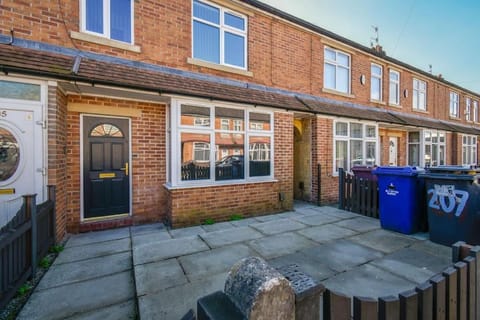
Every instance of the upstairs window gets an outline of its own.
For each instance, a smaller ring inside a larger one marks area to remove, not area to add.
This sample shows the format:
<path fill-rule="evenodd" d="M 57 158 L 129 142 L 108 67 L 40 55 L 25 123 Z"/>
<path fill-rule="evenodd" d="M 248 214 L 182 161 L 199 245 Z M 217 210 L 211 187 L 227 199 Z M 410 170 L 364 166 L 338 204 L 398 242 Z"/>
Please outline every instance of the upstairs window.
<path fill-rule="evenodd" d="M 371 67 L 371 100 L 381 101 L 382 99 L 382 68 L 380 65 L 372 64 Z"/>
<path fill-rule="evenodd" d="M 459 116 L 459 97 L 458 93 L 452 92 L 450 92 L 450 106 L 449 108 L 451 117 L 458 118 Z"/>
<path fill-rule="evenodd" d="M 132 43 L 133 25 L 133 0 L 81 0 L 82 24 L 82 31 L 115 40 L 128 43 Z"/>
<path fill-rule="evenodd" d="M 340 51 L 329 48 L 325 48 L 324 53 L 325 57 L 324 64 L 324 86 L 326 89 L 330 89 L 344 93 L 350 93 L 350 56 Z"/>
<path fill-rule="evenodd" d="M 400 103 L 400 73 L 396 71 L 390 70 L 389 75 L 389 103 L 393 105 L 399 105 Z"/>
<path fill-rule="evenodd" d="M 245 16 L 205 1 L 193 0 L 193 57 L 202 60 L 217 64 L 246 69 L 247 63 L 247 19 Z"/>
<path fill-rule="evenodd" d="M 426 92 L 427 88 L 426 86 L 426 82 L 418 79 L 413 79 L 413 109 L 424 111 L 426 111 Z"/>
<path fill-rule="evenodd" d="M 465 103 L 465 120 L 467 121 L 471 121 L 471 100 L 470 98 L 466 98 Z"/>
<path fill-rule="evenodd" d="M 473 120 L 474 122 L 478 122 L 478 101 L 473 101 Z"/>

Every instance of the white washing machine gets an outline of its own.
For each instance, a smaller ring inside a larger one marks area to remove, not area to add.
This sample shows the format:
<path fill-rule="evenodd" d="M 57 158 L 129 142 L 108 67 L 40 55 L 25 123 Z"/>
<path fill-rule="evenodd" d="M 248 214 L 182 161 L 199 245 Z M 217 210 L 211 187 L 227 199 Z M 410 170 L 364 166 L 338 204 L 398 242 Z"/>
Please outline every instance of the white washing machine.
<path fill-rule="evenodd" d="M 20 208 L 23 202 L 23 195 L 30 194 L 37 194 L 36 200 L 39 204 L 45 200 L 44 180 L 45 179 L 43 137 L 42 128 L 42 104 L 28 103 L 19 103 L 0 100 L 0 228 L 13 218 Z"/>

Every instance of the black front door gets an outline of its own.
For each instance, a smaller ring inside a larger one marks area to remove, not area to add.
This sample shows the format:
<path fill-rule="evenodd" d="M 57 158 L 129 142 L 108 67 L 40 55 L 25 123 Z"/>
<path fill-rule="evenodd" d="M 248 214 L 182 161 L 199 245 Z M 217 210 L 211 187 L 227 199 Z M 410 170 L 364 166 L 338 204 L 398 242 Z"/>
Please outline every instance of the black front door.
<path fill-rule="evenodd" d="M 127 119 L 93 117 L 85 116 L 83 123 L 83 168 L 84 190 L 84 218 L 92 218 L 129 213 L 130 194 L 129 171 L 129 123 Z"/>

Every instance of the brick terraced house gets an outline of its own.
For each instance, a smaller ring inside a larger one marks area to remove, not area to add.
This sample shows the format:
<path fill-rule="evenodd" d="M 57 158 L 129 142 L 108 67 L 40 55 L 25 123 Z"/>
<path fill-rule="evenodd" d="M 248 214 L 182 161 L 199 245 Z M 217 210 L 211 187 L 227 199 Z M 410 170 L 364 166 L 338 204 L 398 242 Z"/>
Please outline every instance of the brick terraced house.
<path fill-rule="evenodd" d="M 17 197 L 27 193 L 37 193 L 37 202 L 45 201 L 47 185 L 57 185 L 57 231 L 59 239 L 67 232 L 79 232 L 156 221 L 166 221 L 174 226 L 198 224 L 208 218 L 220 221 L 235 215 L 253 216 L 292 209 L 293 199 L 324 203 L 337 201 L 338 168 L 349 170 L 355 165 L 406 165 L 477 164 L 480 129 L 478 106 L 480 95 L 386 55 L 380 47 L 368 48 L 255 0 L 61 0 L 34 1 L 2 0 L 0 8 L 0 221 L 4 224 L 11 212 L 16 211 Z"/>

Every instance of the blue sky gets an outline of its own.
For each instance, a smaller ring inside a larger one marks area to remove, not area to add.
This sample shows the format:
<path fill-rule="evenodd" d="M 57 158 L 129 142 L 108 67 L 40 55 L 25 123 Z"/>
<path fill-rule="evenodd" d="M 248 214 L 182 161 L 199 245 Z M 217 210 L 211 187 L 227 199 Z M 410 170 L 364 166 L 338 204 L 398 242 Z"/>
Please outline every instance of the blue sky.
<path fill-rule="evenodd" d="M 433 74 L 440 74 L 449 81 L 480 94 L 480 1 L 475 0 L 293 0 L 260 0 L 266 3 L 363 45 L 370 46 L 371 39 L 374 35 L 372 24 L 379 27 L 379 41 L 388 55 L 425 71 L 432 65 Z"/>

